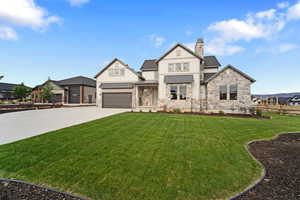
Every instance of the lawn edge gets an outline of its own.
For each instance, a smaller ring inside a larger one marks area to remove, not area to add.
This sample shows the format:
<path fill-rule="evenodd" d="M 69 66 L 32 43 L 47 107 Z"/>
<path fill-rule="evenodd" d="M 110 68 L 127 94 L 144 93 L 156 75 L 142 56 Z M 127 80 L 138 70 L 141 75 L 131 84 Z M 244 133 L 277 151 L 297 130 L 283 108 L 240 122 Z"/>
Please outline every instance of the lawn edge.
<path fill-rule="evenodd" d="M 256 163 L 260 165 L 261 167 L 262 168 L 260 177 L 254 181 L 243 190 L 237 194 L 231 197 L 225 199 L 232 200 L 233 200 L 244 194 L 255 187 L 257 185 L 266 177 L 266 169 L 264 165 L 256 158 L 252 154 L 249 149 L 249 145 L 250 145 L 255 142 L 266 141 L 270 141 L 278 139 L 281 135 L 283 135 L 295 133 L 300 133 L 300 131 L 297 131 L 293 132 L 283 132 L 279 133 L 274 136 L 269 138 L 265 138 L 248 141 L 246 145 L 245 143 L 244 147 L 248 153 Z"/>
<path fill-rule="evenodd" d="M 50 186 L 39 185 L 37 184 L 31 183 L 24 181 L 12 179 L 2 178 L 0 178 L 0 181 L 5 182 L 7 182 L 12 183 L 10 182 L 18 183 L 24 185 L 32 186 L 35 187 L 45 190 L 51 191 L 57 193 L 63 194 L 68 196 L 72 198 L 75 198 L 81 200 L 87 200 L 89 199 L 77 196 L 77 194 L 75 195 L 68 192 L 65 192 L 58 189 L 50 188 Z"/>

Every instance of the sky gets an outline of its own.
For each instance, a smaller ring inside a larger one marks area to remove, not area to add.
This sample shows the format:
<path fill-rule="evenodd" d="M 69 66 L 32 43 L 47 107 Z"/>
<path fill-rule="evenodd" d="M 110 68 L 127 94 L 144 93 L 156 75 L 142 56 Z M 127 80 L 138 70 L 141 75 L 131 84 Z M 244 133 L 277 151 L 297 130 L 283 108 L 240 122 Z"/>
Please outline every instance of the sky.
<path fill-rule="evenodd" d="M 148 1 L 134 0 L 121 1 L 113 0 L 106 1 L 92 0 L 0 0 L 0 75 L 4 75 L 2 82 L 15 83 L 23 82 L 30 87 L 42 83 L 48 79 L 58 80 L 80 75 L 93 77 L 108 63 L 114 58 L 119 58 L 133 68 L 138 71 L 144 60 L 158 58 L 176 43 L 181 43 L 190 48 L 194 47 L 195 41 L 199 38 L 204 38 L 205 44 L 205 55 L 216 55 L 223 67 L 230 64 L 251 76 L 258 81 L 252 86 L 252 94 L 267 94 L 283 92 L 300 92 L 300 65 L 298 60 L 300 56 L 300 0 L 294 0 L 286 1 L 272 0 L 263 1 L 259 0 L 212 0 L 208 1 L 190 0 L 167 0 L 163 1 L 155 0 Z"/>

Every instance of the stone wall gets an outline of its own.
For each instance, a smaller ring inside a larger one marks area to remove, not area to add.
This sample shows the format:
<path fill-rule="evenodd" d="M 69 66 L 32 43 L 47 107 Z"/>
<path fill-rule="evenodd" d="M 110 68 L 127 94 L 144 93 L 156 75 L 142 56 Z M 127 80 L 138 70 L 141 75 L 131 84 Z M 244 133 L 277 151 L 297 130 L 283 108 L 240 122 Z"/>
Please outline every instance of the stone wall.
<path fill-rule="evenodd" d="M 241 108 L 245 108 L 252 105 L 251 96 L 251 81 L 247 79 L 243 76 L 235 71 L 229 68 L 223 72 L 218 76 L 212 80 L 207 84 L 207 111 L 212 112 L 217 112 L 221 111 L 235 113 L 241 112 Z M 229 86 L 237 84 L 237 100 L 229 100 Z M 223 85 L 227 85 L 227 91 L 228 95 L 227 100 L 220 100 L 219 87 L 219 86 Z"/>

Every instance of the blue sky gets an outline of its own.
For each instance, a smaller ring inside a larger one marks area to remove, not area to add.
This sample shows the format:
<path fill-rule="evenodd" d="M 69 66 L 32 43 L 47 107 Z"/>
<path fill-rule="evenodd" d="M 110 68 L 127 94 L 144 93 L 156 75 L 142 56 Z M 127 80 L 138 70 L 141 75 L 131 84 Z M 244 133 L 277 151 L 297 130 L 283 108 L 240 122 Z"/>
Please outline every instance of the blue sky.
<path fill-rule="evenodd" d="M 300 53 L 300 1 L 293 0 L 289 1 L 269 1 L 253 0 L 249 1 L 231 0 L 222 1 L 218 0 L 203 1 L 193 0 L 189 1 L 175 0 L 129 1 L 70 0 L 0 0 L 0 73 L 6 77 L 1 81 L 16 83 L 23 82 L 30 86 L 42 83 L 49 77 L 56 80 L 82 75 L 92 77 L 107 63 L 117 56 L 138 71 L 144 59 L 158 58 L 176 42 L 182 43 L 192 48 L 196 39 L 200 37 L 205 38 L 205 55 L 216 55 L 223 66 L 231 64 L 258 80 L 252 87 L 252 93 L 300 92 L 300 65 L 298 60 Z"/>

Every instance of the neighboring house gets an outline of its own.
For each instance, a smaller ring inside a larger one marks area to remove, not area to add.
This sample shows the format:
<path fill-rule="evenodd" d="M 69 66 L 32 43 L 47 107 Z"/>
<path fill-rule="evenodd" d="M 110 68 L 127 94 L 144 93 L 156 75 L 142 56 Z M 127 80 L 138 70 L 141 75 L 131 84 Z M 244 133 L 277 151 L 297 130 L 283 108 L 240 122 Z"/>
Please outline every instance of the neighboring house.
<path fill-rule="evenodd" d="M 220 64 L 215 56 L 204 56 L 204 42 L 200 38 L 195 45 L 195 52 L 181 44 L 177 44 L 158 59 L 149 60 L 145 60 L 141 68 L 141 72 L 136 72 L 126 64 L 119 59 L 115 59 L 100 71 L 95 77 L 97 81 L 97 106 L 105 108 L 131 108 L 135 110 L 169 110 L 178 109 L 189 112 L 217 112 L 221 110 L 227 112 L 237 112 L 241 111 L 241 107 L 246 107 L 251 106 L 251 85 L 255 80 L 231 65 L 219 70 Z"/>
<path fill-rule="evenodd" d="M 13 94 L 13 89 L 17 86 L 19 85 L 16 84 L 4 83 L 0 83 L 0 100 L 11 100 L 15 99 L 14 95 Z"/>
<path fill-rule="evenodd" d="M 293 106 L 300 106 L 300 95 L 296 95 L 292 97 L 288 100 L 288 105 Z"/>
<path fill-rule="evenodd" d="M 50 80 L 46 81 L 44 84 L 36 86 L 32 91 L 32 99 L 34 103 L 46 103 L 46 102 L 41 96 L 41 92 L 43 88 L 44 85 L 48 83 L 52 86 L 53 90 L 52 89 L 53 96 L 50 102 L 51 103 L 74 104 L 94 104 L 96 101 L 96 81 L 92 79 L 86 77 L 80 76 L 76 77 L 75 77 L 58 81 Z"/>

